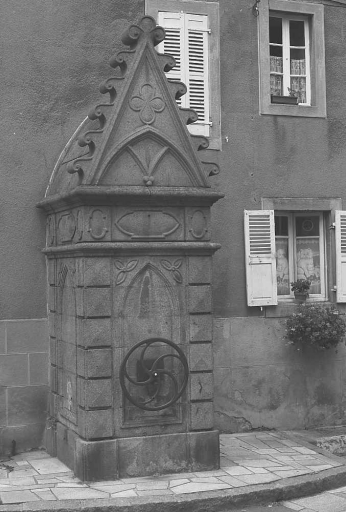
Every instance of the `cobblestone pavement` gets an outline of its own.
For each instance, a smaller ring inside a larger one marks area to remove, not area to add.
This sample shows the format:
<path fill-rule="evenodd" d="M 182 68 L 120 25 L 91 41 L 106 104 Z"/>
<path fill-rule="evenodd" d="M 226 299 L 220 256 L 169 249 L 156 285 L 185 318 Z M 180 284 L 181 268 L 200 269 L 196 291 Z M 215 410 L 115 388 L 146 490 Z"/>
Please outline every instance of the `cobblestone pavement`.
<path fill-rule="evenodd" d="M 173 495 L 220 490 L 231 491 L 237 488 L 272 482 L 297 476 L 317 473 L 344 465 L 345 460 L 319 453 L 296 440 L 283 432 L 250 432 L 252 433 L 220 435 L 221 469 L 207 472 L 170 474 L 158 477 L 132 478 L 125 478 L 114 481 L 84 483 L 75 478 L 71 470 L 56 458 L 52 458 L 44 451 L 33 451 L 20 454 L 0 464 L 0 499 L 3 505 L 17 503 L 45 501 L 97 499 Z M 315 502 L 309 502 L 315 498 L 305 498 L 284 503 L 291 510 L 332 512 L 346 511 L 346 487 L 320 495 L 324 508 L 314 508 Z M 334 508 L 327 508 L 332 501 Z"/>

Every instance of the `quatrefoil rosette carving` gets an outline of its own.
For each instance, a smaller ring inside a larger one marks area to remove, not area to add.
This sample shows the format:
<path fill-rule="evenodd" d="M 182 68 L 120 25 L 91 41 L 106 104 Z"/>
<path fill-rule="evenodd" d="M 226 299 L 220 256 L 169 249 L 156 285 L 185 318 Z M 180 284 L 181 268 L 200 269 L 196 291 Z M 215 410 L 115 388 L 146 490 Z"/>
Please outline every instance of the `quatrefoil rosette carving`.
<path fill-rule="evenodd" d="M 155 94 L 155 90 L 152 85 L 148 84 L 144 84 L 140 89 L 140 94 L 132 97 L 129 103 L 132 110 L 139 112 L 139 116 L 141 120 L 144 124 L 151 124 L 155 121 L 156 117 L 156 113 L 162 112 L 165 107 L 165 103 L 161 97 Z"/>
<path fill-rule="evenodd" d="M 161 265 L 167 270 L 171 272 L 174 279 L 177 283 L 181 284 L 183 280 L 182 276 L 179 270 L 177 270 L 181 267 L 182 263 L 182 259 L 178 259 L 171 263 L 170 261 L 166 260 L 161 260 Z"/>

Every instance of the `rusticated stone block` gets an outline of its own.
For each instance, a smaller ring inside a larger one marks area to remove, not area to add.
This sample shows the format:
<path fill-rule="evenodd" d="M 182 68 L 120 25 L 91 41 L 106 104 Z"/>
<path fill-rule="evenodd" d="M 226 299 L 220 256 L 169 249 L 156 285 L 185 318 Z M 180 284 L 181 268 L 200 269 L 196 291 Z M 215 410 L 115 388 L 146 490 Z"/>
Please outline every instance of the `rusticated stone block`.
<path fill-rule="evenodd" d="M 107 317 L 111 315 L 111 294 L 109 288 L 85 288 L 84 291 L 84 310 L 85 316 L 90 318 L 95 317 Z"/>
<path fill-rule="evenodd" d="M 78 431 L 81 436 L 85 439 L 91 439 L 111 437 L 113 434 L 113 412 L 111 409 L 101 410 L 85 410 L 78 407 Z"/>
<path fill-rule="evenodd" d="M 9 355 L 4 355 L 0 356 L 0 386 L 24 386 L 28 384 L 28 354 L 11 354 Z"/>
<path fill-rule="evenodd" d="M 49 285 L 55 286 L 56 284 L 56 260 L 54 259 L 49 259 L 47 264 L 48 266 L 48 281 Z"/>
<path fill-rule="evenodd" d="M 49 311 L 54 312 L 56 311 L 56 297 L 57 293 L 56 292 L 56 288 L 53 286 L 49 286 L 48 291 L 48 305 Z"/>
<path fill-rule="evenodd" d="M 118 448 L 116 439 L 93 442 L 84 441 L 79 438 L 76 439 L 75 454 L 75 469 L 74 469 L 76 477 L 84 481 L 89 481 L 116 480 L 118 477 Z"/>
<path fill-rule="evenodd" d="M 190 392 L 191 400 L 209 400 L 213 398 L 213 377 L 212 373 L 197 373 L 193 374 L 190 374 Z"/>
<path fill-rule="evenodd" d="M 58 391 L 58 371 L 56 366 L 50 366 L 49 371 L 49 378 L 51 390 L 53 393 L 57 393 Z"/>
<path fill-rule="evenodd" d="M 51 336 L 50 341 L 49 355 L 50 363 L 56 365 L 57 363 L 57 342 L 56 338 L 52 338 Z"/>
<path fill-rule="evenodd" d="M 76 369 L 76 365 L 77 347 L 71 343 L 66 343 L 59 340 L 58 343 L 58 366 L 65 369 L 66 371 L 70 371 L 71 373 L 75 373 Z"/>
<path fill-rule="evenodd" d="M 110 258 L 98 258 L 84 258 L 84 269 L 83 273 L 84 281 L 83 285 L 87 287 L 98 286 L 105 286 L 110 285 Z"/>
<path fill-rule="evenodd" d="M 77 398 L 79 405 L 86 409 L 89 409 L 99 407 L 110 407 L 112 404 L 112 383 L 110 379 L 106 379 L 86 380 L 78 377 L 77 384 Z"/>
<path fill-rule="evenodd" d="M 194 402 L 190 404 L 191 417 L 191 430 L 207 430 L 212 429 L 213 425 L 213 402 Z"/>
<path fill-rule="evenodd" d="M 78 345 L 85 347 L 111 346 L 111 323 L 109 318 L 96 318 L 94 319 L 86 319 L 78 321 L 77 334 Z"/>
<path fill-rule="evenodd" d="M 208 314 L 204 315 L 190 315 L 190 342 L 193 343 L 193 342 L 212 341 L 212 316 Z"/>
<path fill-rule="evenodd" d="M 190 345 L 189 350 L 189 366 L 190 372 L 199 371 L 211 371 L 213 368 L 213 360 L 212 343 L 200 343 L 196 344 Z"/>
<path fill-rule="evenodd" d="M 189 300 L 188 307 L 190 313 L 208 313 L 212 311 L 212 304 L 211 287 L 206 285 L 200 286 L 189 286 L 188 289 Z"/>
<path fill-rule="evenodd" d="M 111 349 L 103 349 L 85 350 L 78 347 L 77 354 L 77 371 L 79 375 L 85 378 L 108 377 L 112 376 L 112 353 Z"/>
<path fill-rule="evenodd" d="M 48 385 L 48 353 L 29 353 L 29 381 L 30 385 L 38 385 L 43 384 Z"/>
<path fill-rule="evenodd" d="M 190 284 L 209 284 L 211 281 L 211 257 L 189 257 L 188 264 L 188 279 Z"/>
<path fill-rule="evenodd" d="M 19 320 L 7 321 L 7 353 L 48 352 L 48 332 L 46 319 L 30 319 L 26 320 Z"/>

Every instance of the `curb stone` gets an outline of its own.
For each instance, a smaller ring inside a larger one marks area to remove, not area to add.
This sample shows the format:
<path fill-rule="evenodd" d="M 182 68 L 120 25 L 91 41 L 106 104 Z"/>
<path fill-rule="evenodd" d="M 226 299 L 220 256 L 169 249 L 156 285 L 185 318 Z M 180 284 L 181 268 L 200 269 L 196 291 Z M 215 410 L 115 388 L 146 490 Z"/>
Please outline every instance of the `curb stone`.
<path fill-rule="evenodd" d="M 67 500 L 44 502 L 34 502 L 0 505 L 0 512 L 143 512 L 180 512 L 185 511 L 190 512 L 225 512 L 240 506 L 292 500 L 290 499 L 308 496 L 339 487 L 344 486 L 346 481 L 346 466 L 323 471 L 319 473 L 288 478 L 266 484 L 259 484 L 246 487 L 219 491 L 206 491 L 202 493 L 194 493 L 172 496 L 153 496 L 148 499 L 142 497 L 81 500 Z"/>

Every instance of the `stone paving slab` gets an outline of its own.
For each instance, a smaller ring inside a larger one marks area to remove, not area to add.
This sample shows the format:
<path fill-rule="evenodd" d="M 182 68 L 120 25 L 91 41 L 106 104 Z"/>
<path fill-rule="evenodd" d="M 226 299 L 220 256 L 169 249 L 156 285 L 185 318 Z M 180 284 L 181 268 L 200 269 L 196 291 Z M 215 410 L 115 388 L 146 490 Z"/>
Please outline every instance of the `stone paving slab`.
<path fill-rule="evenodd" d="M 245 495 L 252 496 L 287 496 L 299 484 L 303 489 L 315 488 L 316 482 L 327 482 L 329 486 L 346 482 L 346 466 L 344 460 L 306 443 L 300 438 L 295 439 L 293 433 L 283 432 L 254 432 L 241 434 L 220 435 L 221 466 L 220 470 L 164 475 L 157 477 L 125 478 L 114 481 L 84 483 L 77 479 L 70 470 L 56 458 L 50 457 L 42 450 L 19 454 L 10 459 L 8 466 L 14 470 L 5 472 L 0 480 L 0 512 L 15 510 L 58 510 L 59 502 L 68 508 L 68 503 L 75 503 L 76 508 L 92 502 L 99 511 L 111 502 L 114 511 L 123 506 L 141 504 L 140 510 L 145 512 L 143 505 L 153 502 L 162 504 L 158 510 L 167 509 L 169 503 L 179 500 L 183 502 L 187 500 L 191 511 L 192 504 L 204 499 L 224 500 L 229 498 L 240 502 Z M 336 508 L 330 510 L 337 512 L 342 502 L 346 511 L 346 487 L 329 493 L 321 503 L 334 503 Z M 307 510 L 320 511 L 320 502 L 303 501 L 298 500 L 284 502 L 293 510 Z M 328 507 L 322 512 L 328 512 Z"/>

